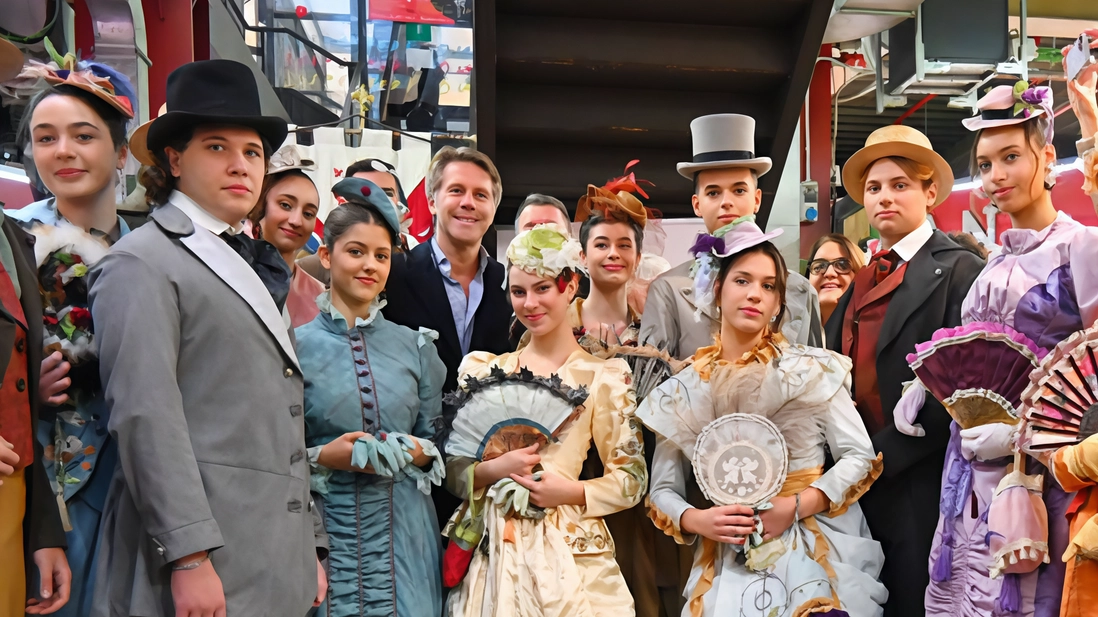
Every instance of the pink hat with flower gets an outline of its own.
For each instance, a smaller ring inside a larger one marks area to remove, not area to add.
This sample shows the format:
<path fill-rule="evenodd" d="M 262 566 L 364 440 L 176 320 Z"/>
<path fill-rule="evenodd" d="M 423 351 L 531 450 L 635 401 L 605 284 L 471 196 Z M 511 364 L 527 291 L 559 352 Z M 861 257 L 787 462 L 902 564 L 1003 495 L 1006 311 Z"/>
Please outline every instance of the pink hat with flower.
<path fill-rule="evenodd" d="M 1054 131 L 1053 95 L 1051 88 L 1045 86 L 1033 87 L 1024 81 L 1019 81 L 1013 86 L 1002 85 L 993 88 L 978 101 L 976 107 L 979 114 L 961 121 L 970 132 L 988 128 L 1020 124 L 1035 118 L 1048 117 L 1047 140 L 1051 142 Z"/>

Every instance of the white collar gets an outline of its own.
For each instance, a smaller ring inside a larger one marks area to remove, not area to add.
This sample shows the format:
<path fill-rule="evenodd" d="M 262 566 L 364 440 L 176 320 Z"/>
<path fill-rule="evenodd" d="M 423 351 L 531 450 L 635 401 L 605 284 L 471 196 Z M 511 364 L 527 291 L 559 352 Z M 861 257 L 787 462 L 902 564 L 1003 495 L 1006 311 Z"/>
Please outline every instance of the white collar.
<path fill-rule="evenodd" d="M 897 253 L 898 256 L 905 262 L 910 262 L 911 260 L 933 235 L 934 229 L 929 220 L 925 220 L 922 224 L 899 241 L 889 248 Z M 882 250 L 886 250 L 882 245 Z"/>
<path fill-rule="evenodd" d="M 217 236 L 229 230 L 233 234 L 239 234 L 243 227 L 242 223 L 235 225 L 230 225 L 219 219 L 208 212 L 187 195 L 175 189 L 171 194 L 168 201 L 179 209 L 191 219 L 194 224 L 208 230 Z"/>

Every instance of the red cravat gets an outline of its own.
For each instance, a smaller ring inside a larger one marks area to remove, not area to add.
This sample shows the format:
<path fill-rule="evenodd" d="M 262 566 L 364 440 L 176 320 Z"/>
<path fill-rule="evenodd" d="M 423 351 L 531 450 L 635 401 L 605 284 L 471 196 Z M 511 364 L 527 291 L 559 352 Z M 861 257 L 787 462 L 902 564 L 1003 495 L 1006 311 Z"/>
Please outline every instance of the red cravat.
<path fill-rule="evenodd" d="M 880 251 L 873 256 L 869 266 L 873 268 L 876 275 L 876 283 L 880 283 L 892 273 L 900 261 L 899 256 L 892 250 Z"/>

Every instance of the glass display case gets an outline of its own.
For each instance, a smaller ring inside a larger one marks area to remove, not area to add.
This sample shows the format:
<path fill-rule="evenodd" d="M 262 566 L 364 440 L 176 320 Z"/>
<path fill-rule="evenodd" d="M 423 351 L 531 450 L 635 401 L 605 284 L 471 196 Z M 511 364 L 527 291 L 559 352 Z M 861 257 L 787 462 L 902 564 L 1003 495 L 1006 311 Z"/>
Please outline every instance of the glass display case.
<path fill-rule="evenodd" d="M 418 132 L 439 132 L 466 135 L 476 132 L 470 123 L 473 94 L 473 0 L 249 0 L 256 23 L 271 30 L 263 32 L 263 69 L 274 87 L 293 90 L 340 117 L 357 116 L 363 106 L 367 109 L 368 128 L 389 127 Z"/>

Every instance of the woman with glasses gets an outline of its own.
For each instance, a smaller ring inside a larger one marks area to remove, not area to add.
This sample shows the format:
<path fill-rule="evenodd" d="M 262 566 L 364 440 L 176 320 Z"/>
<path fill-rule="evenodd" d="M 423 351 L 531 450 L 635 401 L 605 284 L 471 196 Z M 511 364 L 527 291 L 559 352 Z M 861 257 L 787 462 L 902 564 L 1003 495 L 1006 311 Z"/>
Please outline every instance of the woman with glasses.
<path fill-rule="evenodd" d="M 819 296 L 822 323 L 826 324 L 842 296 L 846 292 L 858 271 L 865 265 L 863 254 L 851 240 L 842 234 L 833 233 L 819 238 L 813 246 L 805 274 L 811 284 L 816 290 Z"/>

